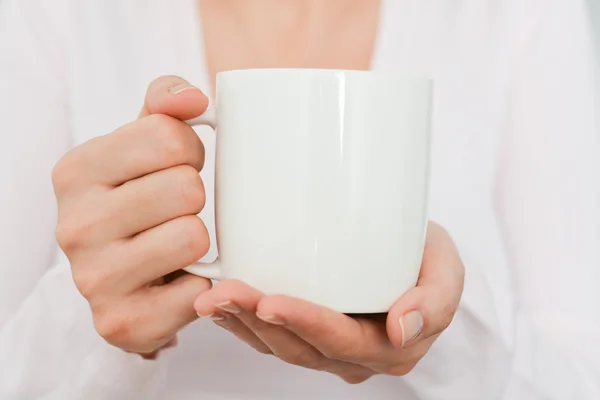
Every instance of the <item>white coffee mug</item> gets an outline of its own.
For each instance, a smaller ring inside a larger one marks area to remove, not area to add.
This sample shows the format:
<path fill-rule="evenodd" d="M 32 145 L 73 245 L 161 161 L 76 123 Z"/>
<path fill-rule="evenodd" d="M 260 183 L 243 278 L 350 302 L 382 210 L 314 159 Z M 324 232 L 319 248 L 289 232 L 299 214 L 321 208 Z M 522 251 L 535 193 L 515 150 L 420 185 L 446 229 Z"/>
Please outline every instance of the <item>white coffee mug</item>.
<path fill-rule="evenodd" d="M 267 294 L 283 294 L 303 299 L 346 313 L 386 313 L 399 297 L 417 283 L 426 234 L 432 85 L 431 81 L 424 78 L 373 72 L 305 69 L 257 69 L 221 72 L 217 75 L 216 106 L 188 123 L 217 126 L 215 194 L 217 244 L 219 259 L 213 264 L 196 263 L 185 270 L 212 279 L 238 279 Z"/>

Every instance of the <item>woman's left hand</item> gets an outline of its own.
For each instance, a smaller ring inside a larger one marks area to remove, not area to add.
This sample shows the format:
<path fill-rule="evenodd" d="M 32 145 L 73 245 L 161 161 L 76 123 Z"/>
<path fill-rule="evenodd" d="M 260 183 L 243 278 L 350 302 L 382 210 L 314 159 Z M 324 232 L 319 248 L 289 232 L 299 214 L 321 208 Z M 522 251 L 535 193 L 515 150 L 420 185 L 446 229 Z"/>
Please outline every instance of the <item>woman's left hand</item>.
<path fill-rule="evenodd" d="M 454 245 L 446 231 L 437 224 L 429 223 L 422 266 L 417 286 L 406 293 L 398 300 L 387 314 L 368 316 L 348 316 L 311 303 L 281 295 L 267 296 L 239 281 L 224 281 L 199 296 L 194 305 L 199 315 L 211 318 L 218 325 L 229 331 L 261 353 L 272 354 L 288 363 L 334 374 L 350 383 L 360 383 L 377 374 L 385 374 L 398 376 L 408 373 L 426 353 L 439 334 L 447 328 L 452 320 L 462 293 L 464 277 L 464 268 Z"/>

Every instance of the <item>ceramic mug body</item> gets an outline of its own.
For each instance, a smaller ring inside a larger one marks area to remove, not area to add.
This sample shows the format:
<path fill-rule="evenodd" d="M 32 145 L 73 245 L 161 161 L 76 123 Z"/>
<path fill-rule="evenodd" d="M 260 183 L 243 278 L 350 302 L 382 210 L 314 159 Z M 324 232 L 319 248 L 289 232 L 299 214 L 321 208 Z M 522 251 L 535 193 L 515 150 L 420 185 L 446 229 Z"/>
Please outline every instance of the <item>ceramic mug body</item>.
<path fill-rule="evenodd" d="M 196 264 L 185 270 L 196 274 L 218 279 L 239 279 L 267 294 L 285 294 L 317 303 L 345 313 L 367 313 L 386 312 L 399 297 L 415 284 L 419 273 L 426 235 L 432 83 L 424 78 L 356 71 L 293 69 L 258 69 L 222 72 L 217 77 L 217 102 L 215 110 L 190 123 L 218 124 L 216 154 L 215 201 L 217 243 L 220 260 L 214 265 Z"/>

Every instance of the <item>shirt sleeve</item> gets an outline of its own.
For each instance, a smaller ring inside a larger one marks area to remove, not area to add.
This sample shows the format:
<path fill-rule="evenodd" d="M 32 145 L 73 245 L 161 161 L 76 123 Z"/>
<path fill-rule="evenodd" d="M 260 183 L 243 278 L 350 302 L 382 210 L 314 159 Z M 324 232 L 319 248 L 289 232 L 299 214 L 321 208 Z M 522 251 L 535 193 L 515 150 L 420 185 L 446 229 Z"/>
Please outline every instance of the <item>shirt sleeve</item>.
<path fill-rule="evenodd" d="M 467 271 L 463 298 L 451 326 L 444 332 L 417 366 L 404 380 L 419 399 L 502 400 L 531 400 L 600 399 L 600 199 L 600 97 L 598 73 L 589 14 L 584 0 L 548 0 L 539 2 L 540 7 L 524 41 L 520 57 L 514 65 L 498 160 L 494 196 L 497 221 L 506 254 L 503 260 L 494 259 L 477 248 L 476 232 L 458 235 L 455 239 Z M 510 283 L 507 290 L 488 273 L 490 264 L 506 266 Z M 510 305 L 507 312 L 499 310 L 498 301 Z"/>
<path fill-rule="evenodd" d="M 497 206 L 516 290 L 513 372 L 505 399 L 595 399 L 600 398 L 600 250 L 600 98 L 598 67 L 589 12 L 584 0 L 554 0 L 542 2 L 541 16 L 525 47 L 522 61 L 517 67 L 498 172 Z M 527 388 L 533 392 L 533 396 L 521 397 Z"/>
<path fill-rule="evenodd" d="M 67 57 L 70 8 L 67 1 L 3 0 L 0 4 L 0 308 L 0 397 L 6 399 L 151 399 L 162 381 L 165 371 L 165 360 L 148 361 L 110 346 L 96 334 L 87 303 L 78 293 L 72 280 L 68 260 L 58 249 L 54 237 L 56 208 L 51 181 L 52 167 L 70 146 L 68 90 L 68 64 Z"/>

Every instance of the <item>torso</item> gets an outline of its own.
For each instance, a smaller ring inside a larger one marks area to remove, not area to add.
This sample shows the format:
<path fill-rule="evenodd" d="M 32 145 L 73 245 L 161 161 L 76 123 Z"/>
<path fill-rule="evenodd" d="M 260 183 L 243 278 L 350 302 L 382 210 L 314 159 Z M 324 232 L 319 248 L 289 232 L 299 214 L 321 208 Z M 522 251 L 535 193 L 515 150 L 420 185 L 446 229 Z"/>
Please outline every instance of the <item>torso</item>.
<path fill-rule="evenodd" d="M 477 231 L 478 247 L 485 254 L 496 293 L 490 293 L 500 311 L 510 306 L 501 299 L 509 298 L 503 261 L 504 254 L 493 211 L 493 176 L 505 109 L 505 94 L 519 49 L 516 45 L 519 28 L 515 23 L 519 1 L 502 2 L 479 0 L 462 2 L 460 7 L 454 2 L 425 2 L 417 0 L 381 0 L 381 13 L 375 1 L 355 2 L 365 8 L 338 20 L 303 21 L 302 27 L 320 40 L 297 42 L 299 52 L 283 55 L 286 41 L 294 42 L 294 35 L 285 36 L 287 26 L 273 26 L 282 32 L 282 42 L 273 43 L 274 53 L 246 51 L 246 39 L 255 47 L 268 38 L 266 27 L 249 25 L 244 27 L 222 14 L 226 1 L 204 0 L 199 7 L 197 1 L 134 0 L 108 4 L 102 0 L 81 2 L 73 0 L 77 14 L 73 16 L 73 45 L 69 86 L 70 124 L 75 145 L 109 132 L 136 117 L 148 83 L 159 75 L 180 75 L 210 93 L 215 73 L 224 69 L 269 66 L 295 66 L 408 71 L 431 77 L 435 80 L 430 217 L 447 228 L 457 242 L 471 240 Z M 336 400 L 340 399 L 417 400 L 416 389 L 428 386 L 413 384 L 419 377 L 418 367 L 410 379 L 380 376 L 358 386 L 350 386 L 335 377 L 287 365 L 272 357 L 259 354 L 207 320 L 189 325 L 182 333 L 180 346 L 167 354 L 169 367 L 164 390 L 156 398 L 181 400 L 194 399 L 290 399 Z M 206 168 L 201 172 L 207 188 L 207 204 L 202 214 L 214 242 L 213 187 L 215 134 L 209 128 L 198 131 L 207 149 Z M 359 35 L 352 30 L 359 20 L 365 28 Z M 334 22 L 341 33 L 328 32 L 328 23 Z M 214 245 L 205 260 L 210 261 L 217 255 L 217 249 Z"/>

